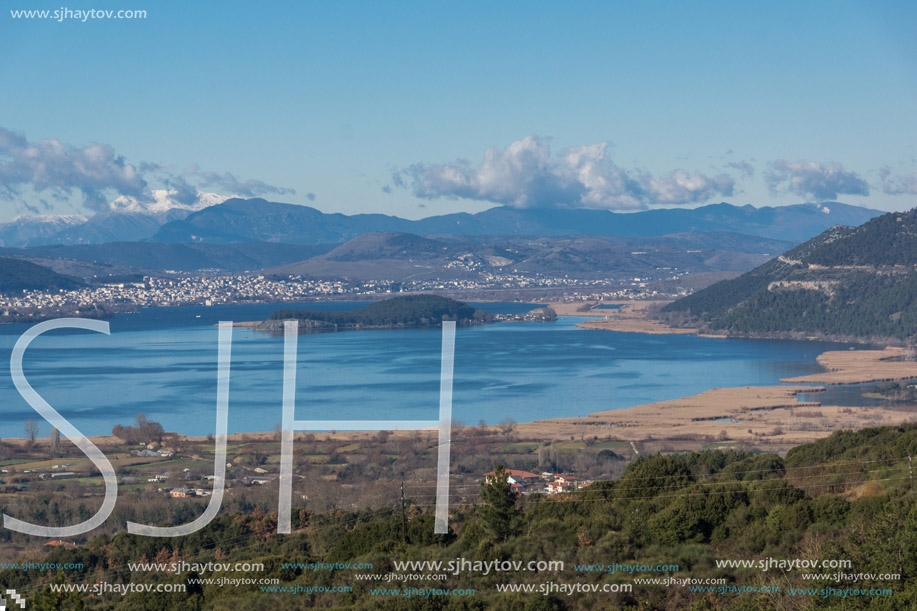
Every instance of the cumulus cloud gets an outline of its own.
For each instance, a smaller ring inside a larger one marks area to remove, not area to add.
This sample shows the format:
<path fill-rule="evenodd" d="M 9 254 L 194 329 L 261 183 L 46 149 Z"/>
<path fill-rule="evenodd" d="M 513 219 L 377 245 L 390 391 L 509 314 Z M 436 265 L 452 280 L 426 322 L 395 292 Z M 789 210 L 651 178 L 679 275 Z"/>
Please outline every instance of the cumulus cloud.
<path fill-rule="evenodd" d="M 26 148 L 28 144 L 25 136 L 0 127 L 0 154 L 9 154 L 9 152 L 13 150 Z"/>
<path fill-rule="evenodd" d="M 221 173 L 212 171 L 203 170 L 195 164 L 186 169 L 183 174 L 195 178 L 200 185 L 215 189 L 238 196 L 253 197 L 270 194 L 278 194 L 282 195 L 295 194 L 295 189 L 274 186 L 259 180 L 250 179 L 246 180 L 240 180 L 234 175 L 228 172 Z"/>
<path fill-rule="evenodd" d="M 21 189 L 29 186 L 38 191 L 50 190 L 68 194 L 78 190 L 83 196 L 85 205 L 91 209 L 98 210 L 107 206 L 106 193 L 116 193 L 121 195 L 140 196 L 148 185 L 134 166 L 127 163 L 123 156 L 117 155 L 111 146 L 96 144 L 80 148 L 65 144 L 55 139 L 48 139 L 28 142 L 24 135 L 0 128 L 0 181 L 7 197 L 18 195 Z"/>
<path fill-rule="evenodd" d="M 892 176 L 891 171 L 887 168 L 883 168 L 880 172 L 883 193 L 893 195 L 912 195 L 917 194 L 917 173 L 913 173 L 906 175 Z"/>
<path fill-rule="evenodd" d="M 393 187 L 409 189 L 421 199 L 458 198 L 498 203 L 521 208 L 530 207 L 569 206 L 615 209 L 641 209 L 653 204 L 686 204 L 703 202 L 717 196 L 728 196 L 734 192 L 734 180 L 726 174 L 710 177 L 696 172 L 692 174 L 679 170 L 664 176 L 655 176 L 645 171 L 624 169 L 613 162 L 608 153 L 608 142 L 565 148 L 556 155 L 552 154 L 549 139 L 529 136 L 512 143 L 503 150 L 492 148 L 485 150 L 483 161 L 475 165 L 466 160 L 443 164 L 419 163 L 393 173 L 392 182 Z"/>
<path fill-rule="evenodd" d="M 755 172 L 754 168 L 750 162 L 744 161 L 733 161 L 727 163 L 727 166 L 732 168 L 738 171 L 745 177 L 749 177 L 753 176 Z"/>
<path fill-rule="evenodd" d="M 790 162 L 786 160 L 777 160 L 769 163 L 765 176 L 765 180 L 772 194 L 783 192 L 789 192 L 805 197 L 812 197 L 819 201 L 834 200 L 841 194 L 852 195 L 869 195 L 869 184 L 855 172 L 845 170 L 841 164 L 835 163 L 825 164 L 809 161 Z"/>
<path fill-rule="evenodd" d="M 199 192 L 198 188 L 190 183 L 183 176 L 169 176 L 163 181 L 168 191 L 170 191 L 174 200 L 186 206 L 194 206 L 199 200 Z"/>
<path fill-rule="evenodd" d="M 191 208 L 212 204 L 218 197 L 202 192 L 201 188 L 213 188 L 228 196 L 251 197 L 268 194 L 294 194 L 293 189 L 274 186 L 259 180 L 243 180 L 227 172 L 221 173 L 203 170 L 194 165 L 182 173 L 171 172 L 165 165 L 146 161 L 132 166 L 108 144 L 100 144 L 78 147 L 53 139 L 29 141 L 25 135 L 0 127 L 0 199 L 15 201 L 31 212 L 35 212 L 34 204 L 25 205 L 23 194 L 30 190 L 36 194 L 46 194 L 59 202 L 68 200 L 72 195 L 81 195 L 84 207 L 97 212 L 117 209 L 158 210 L 168 205 Z M 153 189 L 149 183 L 158 183 L 164 189 Z"/>

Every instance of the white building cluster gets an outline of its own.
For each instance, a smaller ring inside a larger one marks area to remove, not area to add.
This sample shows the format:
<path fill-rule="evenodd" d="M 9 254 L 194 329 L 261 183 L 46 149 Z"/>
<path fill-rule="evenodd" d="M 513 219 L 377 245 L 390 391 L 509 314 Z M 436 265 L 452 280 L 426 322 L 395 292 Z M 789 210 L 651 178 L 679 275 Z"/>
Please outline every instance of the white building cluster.
<path fill-rule="evenodd" d="M 529 274 L 514 270 L 500 273 L 485 272 L 473 279 L 417 279 L 401 282 L 384 279 L 362 281 L 313 279 L 300 277 L 280 278 L 249 274 L 193 275 L 166 272 L 164 276 L 149 276 L 138 282 L 102 284 L 73 290 L 43 291 L 25 291 L 0 296 L 0 320 L 14 320 L 18 318 L 45 317 L 58 314 L 75 315 L 89 315 L 101 309 L 110 312 L 126 311 L 140 307 L 156 307 L 186 305 L 207 305 L 260 302 L 276 303 L 302 301 L 325 297 L 366 296 L 403 292 L 444 291 L 455 293 L 469 293 L 472 299 L 474 291 L 531 289 L 560 290 L 569 299 L 605 299 L 652 296 L 658 293 L 647 284 L 655 280 L 670 280 L 671 271 L 665 277 L 616 279 L 609 277 L 585 279 L 576 277 Z"/>

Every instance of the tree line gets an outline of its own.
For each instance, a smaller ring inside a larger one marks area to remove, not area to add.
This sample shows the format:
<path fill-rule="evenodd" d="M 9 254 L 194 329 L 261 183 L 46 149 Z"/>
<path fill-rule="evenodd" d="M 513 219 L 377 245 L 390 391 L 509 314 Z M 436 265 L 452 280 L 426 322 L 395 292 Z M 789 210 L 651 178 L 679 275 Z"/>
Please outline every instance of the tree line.
<path fill-rule="evenodd" d="M 155 539 L 124 534 L 102 535 L 75 549 L 57 548 L 45 554 L 43 562 L 82 562 L 82 570 L 47 574 L 10 570 L 0 571 L 0 584 L 30 593 L 29 609 L 166 609 L 329 608 L 411 610 L 684 609 L 692 610 L 785 608 L 842 609 L 909 609 L 917 596 L 917 498 L 910 486 L 906 459 L 917 449 L 917 423 L 902 426 L 838 432 L 823 440 L 791 450 L 784 459 L 773 454 L 710 450 L 679 455 L 646 456 L 633 461 L 617 481 L 599 481 L 576 493 L 548 498 L 520 496 L 511 490 L 501 467 L 482 486 L 483 504 L 452 507 L 449 534 L 435 535 L 429 499 L 406 500 L 404 533 L 400 505 L 362 511 L 294 512 L 294 534 L 277 536 L 275 515 L 256 508 L 233 515 L 219 515 L 207 528 L 185 538 Z M 633 577 L 724 578 L 728 584 L 811 588 L 840 587 L 831 577 L 801 580 L 800 573 L 717 567 L 716 559 L 794 558 L 851 560 L 851 573 L 900 573 L 897 582 L 868 578 L 855 584 L 856 588 L 892 588 L 893 595 L 882 597 L 807 597 L 804 601 L 753 592 L 724 595 L 636 584 L 632 592 L 560 594 L 501 594 L 495 590 L 498 583 L 633 583 Z M 390 573 L 396 560 L 450 561 L 456 558 L 475 560 L 509 559 L 516 561 L 561 560 L 566 564 L 562 574 L 457 572 L 443 581 L 410 583 L 413 587 L 474 588 L 475 596 L 378 597 L 371 592 L 381 584 L 357 580 L 351 570 L 314 571 L 288 563 L 345 562 L 371 564 L 374 575 Z M 277 578 L 281 584 L 352 587 L 351 592 L 316 592 L 294 596 L 265 593 L 256 584 L 233 587 L 191 584 L 195 574 L 130 573 L 128 561 L 216 561 L 264 563 L 264 572 L 215 574 L 210 577 Z M 189 583 L 185 594 L 106 596 L 75 601 L 49 592 L 48 579 L 86 583 L 96 580 Z M 576 570 L 575 566 L 609 564 L 678 564 L 678 571 L 633 575 Z"/>

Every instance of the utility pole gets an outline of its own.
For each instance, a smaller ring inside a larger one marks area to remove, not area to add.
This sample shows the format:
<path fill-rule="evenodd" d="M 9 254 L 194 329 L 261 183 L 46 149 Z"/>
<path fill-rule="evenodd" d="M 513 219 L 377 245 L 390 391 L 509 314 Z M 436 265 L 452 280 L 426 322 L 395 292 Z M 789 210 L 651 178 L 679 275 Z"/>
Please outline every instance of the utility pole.
<path fill-rule="evenodd" d="M 401 504 L 402 538 L 404 543 L 407 543 L 406 528 L 405 502 L 404 491 L 404 484 L 402 481 L 401 486 Z"/>

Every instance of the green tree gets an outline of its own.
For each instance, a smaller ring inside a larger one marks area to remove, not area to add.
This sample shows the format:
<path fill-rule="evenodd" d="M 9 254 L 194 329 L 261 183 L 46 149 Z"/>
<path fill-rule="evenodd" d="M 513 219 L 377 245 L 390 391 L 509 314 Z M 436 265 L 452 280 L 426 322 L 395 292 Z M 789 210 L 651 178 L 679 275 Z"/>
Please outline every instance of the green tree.
<path fill-rule="evenodd" d="M 512 533 L 513 522 L 518 513 L 516 502 L 517 498 L 508 481 L 509 474 L 502 465 L 497 464 L 495 468 L 493 475 L 487 476 L 482 486 L 481 496 L 485 504 L 482 509 L 482 516 L 486 525 L 499 541 L 506 541 Z"/>
<path fill-rule="evenodd" d="M 84 603 L 80 594 L 75 592 L 54 592 L 48 587 L 35 591 L 28 600 L 27 609 L 41 611 L 51 611 L 66 610 L 81 611 L 85 608 Z M 54 584 L 60 585 L 68 583 L 62 573 L 58 572 L 53 581 Z M 16 604 L 11 607 L 16 609 Z"/>

